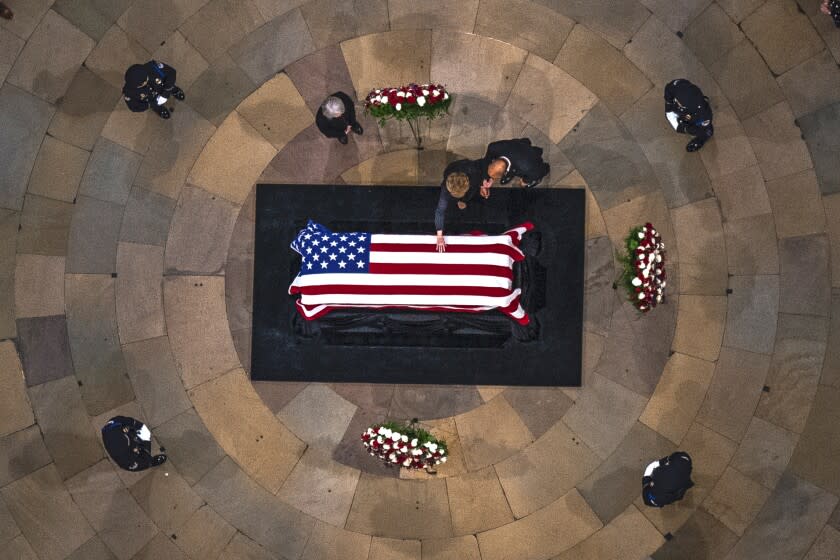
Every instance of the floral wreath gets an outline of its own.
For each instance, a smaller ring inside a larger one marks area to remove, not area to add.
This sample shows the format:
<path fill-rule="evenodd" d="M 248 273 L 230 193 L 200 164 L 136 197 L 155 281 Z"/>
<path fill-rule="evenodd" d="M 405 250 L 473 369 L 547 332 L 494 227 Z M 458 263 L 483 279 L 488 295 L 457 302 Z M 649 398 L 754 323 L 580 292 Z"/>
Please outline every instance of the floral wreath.
<path fill-rule="evenodd" d="M 620 280 L 628 294 L 628 298 L 639 311 L 645 313 L 651 310 L 664 300 L 664 291 L 667 284 L 666 280 L 665 259 L 665 245 L 661 240 L 661 236 L 649 221 L 646 225 L 634 227 L 624 241 L 625 254 L 618 257 L 624 267 Z"/>
<path fill-rule="evenodd" d="M 452 98 L 443 85 L 437 84 L 412 84 L 405 86 L 373 89 L 364 100 L 365 111 L 379 120 L 379 123 L 382 127 L 388 118 L 395 118 L 399 120 L 409 120 L 421 118 L 433 119 L 441 116 L 447 112 L 452 100 Z"/>
<path fill-rule="evenodd" d="M 395 422 L 387 422 L 370 427 L 361 435 L 361 439 L 369 454 L 377 457 L 389 466 L 397 465 L 408 469 L 433 469 L 435 465 L 445 463 L 448 455 L 445 441 L 437 439 L 428 431 L 414 427 L 418 419 L 413 419 L 411 423 L 405 425 Z"/>

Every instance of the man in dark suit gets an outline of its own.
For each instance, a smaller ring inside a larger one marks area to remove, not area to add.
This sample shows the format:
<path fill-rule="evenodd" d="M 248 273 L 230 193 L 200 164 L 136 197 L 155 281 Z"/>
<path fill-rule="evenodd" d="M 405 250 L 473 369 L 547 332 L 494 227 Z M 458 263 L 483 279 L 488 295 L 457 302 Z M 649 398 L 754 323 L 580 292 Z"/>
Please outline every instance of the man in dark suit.
<path fill-rule="evenodd" d="M 144 64 L 136 64 L 129 67 L 124 76 L 125 82 L 122 92 L 127 106 L 133 112 L 143 112 L 150 109 L 164 119 L 168 119 L 171 115 L 165 104 L 171 96 L 183 102 L 186 98 L 182 89 L 175 85 L 176 77 L 175 69 L 161 62 L 151 60 Z"/>
<path fill-rule="evenodd" d="M 530 139 L 526 138 L 503 140 L 494 142 L 488 145 L 486 153 L 483 159 L 486 172 L 485 179 L 493 179 L 493 170 L 490 166 L 499 166 L 504 163 L 504 171 L 500 180 L 500 184 L 506 184 L 512 180 L 514 176 L 520 177 L 522 185 L 528 188 L 536 186 L 550 172 L 550 166 L 542 160 L 543 149 L 532 145 Z"/>
<path fill-rule="evenodd" d="M 661 507 L 682 499 L 686 493 L 694 484 L 691 478 L 692 464 L 691 457 L 685 452 L 679 451 L 648 465 L 643 476 L 643 489 L 642 494 L 645 505 L 652 507 Z"/>
<path fill-rule="evenodd" d="M 337 138 L 341 144 L 348 144 L 348 133 L 352 130 L 355 134 L 362 135 L 363 129 L 356 119 L 354 104 L 351 98 L 343 92 L 339 91 L 331 95 L 323 102 L 316 115 L 316 125 L 321 132 L 329 138 Z"/>
<path fill-rule="evenodd" d="M 668 83 L 665 87 L 664 93 L 666 117 L 674 129 L 679 133 L 689 134 L 695 137 L 686 146 L 686 152 L 692 152 L 699 150 L 714 135 L 714 129 L 712 124 L 713 114 L 707 98 L 699 87 L 685 79 L 677 79 Z"/>
<path fill-rule="evenodd" d="M 120 468 L 131 471 L 140 471 L 166 463 L 167 458 L 165 454 L 151 455 L 151 434 L 145 424 L 131 417 L 115 416 L 108 421 L 102 428 L 102 436 L 105 447 L 109 455 Z"/>

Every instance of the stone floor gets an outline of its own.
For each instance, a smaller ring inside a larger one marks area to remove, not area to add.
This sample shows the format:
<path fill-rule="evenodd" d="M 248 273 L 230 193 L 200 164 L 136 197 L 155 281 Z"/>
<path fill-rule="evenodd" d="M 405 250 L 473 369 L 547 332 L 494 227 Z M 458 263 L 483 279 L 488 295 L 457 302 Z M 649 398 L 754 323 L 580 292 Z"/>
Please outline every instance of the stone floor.
<path fill-rule="evenodd" d="M 0 29 L 0 559 L 502 560 L 719 559 L 829 560 L 840 547 L 840 411 L 840 104 L 840 34 L 818 10 L 821 0 L 457 0 L 420 3 L 403 0 L 5 0 L 17 16 Z M 544 147 L 553 167 L 545 186 L 588 190 L 584 385 L 579 389 L 393 386 L 353 384 L 251 383 L 248 377 L 255 182 L 434 184 L 449 158 L 478 156 L 489 141 L 522 134 Z M 428 80 L 444 83 L 457 95 L 450 115 L 430 126 L 428 151 L 410 151 L 408 129 L 365 121 L 365 134 L 345 146 L 324 140 L 314 127 L 314 112 L 323 96 L 340 89 L 362 97 L 371 86 Z M 669 244 L 673 280 L 668 304 L 641 318 L 612 291 L 613 251 L 632 224 L 654 221 Z M 451 442 L 451 460 L 434 476 L 385 469 L 360 451 L 357 435 L 375 420 L 413 417 Z M 699 154 L 688 154 L 662 117 L 661 87 L 677 76 L 692 79 L 710 95 L 715 112 L 716 136 Z M 174 65 L 187 96 L 168 121 L 127 111 L 119 93 L 124 67 L 154 57 Z M 118 413 L 142 418 L 171 456 L 166 468 L 135 474 L 117 470 L 106 457 L 96 433 L 105 419 Z M 677 448 L 695 457 L 695 487 L 680 504 L 661 510 L 643 507 L 638 491 L 642 465 Z"/>

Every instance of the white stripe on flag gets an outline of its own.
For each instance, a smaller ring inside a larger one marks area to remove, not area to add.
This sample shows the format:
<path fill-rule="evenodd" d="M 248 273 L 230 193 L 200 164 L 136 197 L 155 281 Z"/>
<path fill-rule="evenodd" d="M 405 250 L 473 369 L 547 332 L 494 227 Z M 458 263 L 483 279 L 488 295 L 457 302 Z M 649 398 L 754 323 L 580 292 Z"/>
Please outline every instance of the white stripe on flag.
<path fill-rule="evenodd" d="M 431 252 L 427 253 L 409 252 L 371 251 L 370 258 L 370 263 L 400 263 L 433 264 L 464 265 L 492 265 L 506 267 L 511 267 L 514 261 L 507 255 L 496 253 L 456 253 L 452 252 L 446 253 Z"/>
<path fill-rule="evenodd" d="M 454 235 L 450 236 L 445 236 L 447 244 L 458 245 L 481 245 L 504 244 L 513 247 L 511 239 L 508 235 L 486 236 Z M 436 245 L 436 236 L 432 235 L 408 235 L 386 234 L 374 234 L 370 236 L 372 244 L 382 243 L 401 244 L 425 244 Z M 518 228 L 523 230 L 524 234 L 524 228 Z"/>
<path fill-rule="evenodd" d="M 306 305 L 313 305 L 324 304 L 328 305 L 353 304 L 386 305 L 414 305 L 437 306 L 443 305 L 505 307 L 518 296 L 518 290 L 503 297 L 498 297 L 463 295 L 424 295 L 402 294 L 339 294 L 305 295 L 301 297 L 301 302 Z"/>
<path fill-rule="evenodd" d="M 324 273 L 320 274 L 310 274 L 299 276 L 293 281 L 293 286 L 303 287 L 327 285 L 388 285 L 411 286 L 431 286 L 450 285 L 503 288 L 510 289 L 513 283 L 508 279 L 497 276 L 481 275 L 450 275 L 416 274 L 342 273 Z"/>

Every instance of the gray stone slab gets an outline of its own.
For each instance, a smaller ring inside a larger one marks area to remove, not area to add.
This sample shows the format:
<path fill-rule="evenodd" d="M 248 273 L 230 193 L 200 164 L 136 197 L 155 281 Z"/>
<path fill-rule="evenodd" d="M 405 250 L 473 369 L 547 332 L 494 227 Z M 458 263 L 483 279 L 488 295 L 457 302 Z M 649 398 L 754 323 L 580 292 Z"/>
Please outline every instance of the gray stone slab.
<path fill-rule="evenodd" d="M 189 104 L 200 114 L 216 126 L 220 125 L 227 115 L 246 97 L 256 89 L 255 84 L 241 68 L 233 61 L 229 55 L 225 54 L 212 62 L 208 68 L 194 83 L 190 90 Z"/>
<path fill-rule="evenodd" d="M 773 217 L 770 213 L 757 216 L 727 221 L 723 223 L 725 238 L 729 273 L 737 275 L 772 274 L 777 274 L 779 269 L 778 248 Z"/>
<path fill-rule="evenodd" d="M 54 0 L 35 0 L 31 2 L 9 2 L 15 15 L 12 20 L 3 20 L 0 26 L 7 30 L 24 39 L 28 38 L 50 7 Z"/>
<path fill-rule="evenodd" d="M 162 533 L 158 533 L 149 543 L 135 555 L 132 560 L 154 560 L 164 558 L 171 560 L 189 560 L 186 554 L 179 549 L 169 537 Z"/>
<path fill-rule="evenodd" d="M 829 385 L 840 389 L 840 292 L 834 291 L 832 294 L 829 330 L 829 334 L 827 342 L 827 349 L 824 360 L 820 383 L 824 385 Z"/>
<path fill-rule="evenodd" d="M 237 532 L 228 544 L 224 551 L 224 558 L 231 560 L 274 560 L 275 557 L 257 543 L 239 532 Z"/>
<path fill-rule="evenodd" d="M 326 97 L 332 93 L 339 91 L 345 91 L 352 99 L 356 98 L 352 80 L 340 47 L 333 45 L 319 50 L 288 65 L 285 69 L 286 74 L 290 77 L 298 91 L 305 101 L 310 110 L 315 114 Z"/>
<path fill-rule="evenodd" d="M 621 513 L 637 499 L 641 492 L 641 479 L 645 466 L 650 462 L 673 452 L 673 444 L 665 438 L 637 421 L 630 431 L 611 455 L 577 487 L 583 497 L 605 525 Z"/>
<path fill-rule="evenodd" d="M 806 14 L 795 3 L 782 0 L 769 0 L 741 22 L 740 26 L 759 51 L 773 73 L 779 75 L 824 49 L 824 43 L 811 24 Z"/>
<path fill-rule="evenodd" d="M 399 469 L 390 468 L 381 461 L 371 457 L 359 442 L 360 435 L 369 427 L 385 421 L 385 415 L 359 408 L 356 412 L 350 422 L 341 441 L 334 449 L 332 455 L 333 460 L 348 466 L 383 477 L 399 477 Z"/>
<path fill-rule="evenodd" d="M 191 273 L 196 274 L 219 274 L 224 269 L 229 241 L 238 215 L 239 206 L 199 188 L 186 186 L 176 206 L 166 247 L 165 268 L 167 274 Z"/>
<path fill-rule="evenodd" d="M 804 130 L 800 119 L 799 127 L 787 102 L 781 102 L 742 122 L 746 134 L 755 152 L 764 177 L 768 181 L 792 174 L 813 167 L 812 157 L 808 152 L 808 148 L 802 138 Z"/>
<path fill-rule="evenodd" d="M 0 27 L 0 84 L 1 86 L 12 67 L 17 57 L 25 45 L 25 41 L 2 27 Z"/>
<path fill-rule="evenodd" d="M 828 320 L 823 317 L 818 317 L 780 313 L 773 357 L 769 373 L 765 382 L 771 391 L 762 393 L 755 415 L 799 434 L 805 427 L 807 413 L 813 401 L 819 381 L 828 334 Z"/>
<path fill-rule="evenodd" d="M 732 292 L 728 297 L 726 324 L 723 345 L 759 353 L 769 354 L 773 352 L 776 332 L 776 323 L 779 301 L 779 277 L 775 275 L 730 277 L 728 285 Z"/>
<path fill-rule="evenodd" d="M 129 242 L 141 244 L 164 246 L 168 235 L 170 223 L 175 207 L 176 201 L 170 198 L 138 187 L 132 189 L 125 207 L 119 240 L 125 242 Z"/>
<path fill-rule="evenodd" d="M 11 512 L 26 539 L 41 560 L 61 560 L 95 535 L 78 506 L 74 503 L 54 465 L 49 465 L 13 483 L 0 490 L 3 500 Z"/>
<path fill-rule="evenodd" d="M 8 559 L 21 560 L 39 560 L 37 555 L 24 536 L 20 535 L 4 545 L 2 552 L 0 554 L 4 560 Z"/>
<path fill-rule="evenodd" d="M 756 10 L 760 6 L 764 3 L 765 0 L 718 0 L 718 3 L 735 22 L 739 23 Z"/>
<path fill-rule="evenodd" d="M 68 242 L 67 273 L 108 274 L 116 272 L 116 252 L 124 206 L 84 196 L 78 196 L 76 203 L 76 207 L 71 224 Z"/>
<path fill-rule="evenodd" d="M 153 429 L 192 407 L 186 394 L 179 376 L 167 337 L 161 337 L 125 345 L 123 349 L 128 375 L 131 380 L 138 399 L 146 415 L 147 422 Z"/>
<path fill-rule="evenodd" d="M 311 34 L 315 48 L 319 49 L 338 44 L 347 39 L 369 34 L 389 31 L 388 5 L 387 0 L 318 0 L 310 2 L 301 2 L 300 10 Z"/>
<path fill-rule="evenodd" d="M 71 357 L 65 315 L 50 316 L 18 319 L 17 323 L 18 337 L 18 345 L 27 385 L 32 386 L 74 374 Z"/>
<path fill-rule="evenodd" d="M 42 432 L 45 443 L 59 473 L 66 479 L 98 462 L 104 455 L 99 433 L 93 430 L 89 422 L 89 418 L 80 397 L 76 379 L 72 377 L 67 377 L 46 383 L 30 388 L 29 394 L 38 424 Z"/>
<path fill-rule="evenodd" d="M 20 361 L 13 340 L 0 342 L 0 385 L 3 401 L 0 410 L 0 435 L 6 435 L 20 430 L 33 424 L 35 420 L 31 406 L 26 396 L 26 389 L 25 380 Z"/>
<path fill-rule="evenodd" d="M 253 294 L 254 236 L 255 223 L 246 216 L 246 212 L 240 210 L 232 233 L 225 266 L 225 295 L 227 307 L 228 320 L 232 331 L 236 331 L 251 328 L 252 322 Z"/>
<path fill-rule="evenodd" d="M 714 517 L 702 509 L 698 509 L 673 535 L 673 539 L 668 541 L 652 555 L 652 560 L 716 560 L 723 557 L 734 545 L 739 537 Z"/>
<path fill-rule="evenodd" d="M 119 26 L 127 32 L 150 52 L 154 50 L 176 29 L 188 18 L 198 11 L 206 2 L 206 0 L 151 0 L 142 4 L 135 3 L 117 19 Z"/>
<path fill-rule="evenodd" d="M 725 558 L 727 560 L 747 560 L 755 558 L 765 560 L 779 560 L 802 557 L 807 551 L 828 519 L 838 501 L 837 497 L 791 474 L 785 474 L 782 478 L 758 515 L 737 544 L 733 547 Z"/>
<path fill-rule="evenodd" d="M 55 109 L 44 101 L 8 83 L 0 87 L 0 119 L 3 123 L 3 133 L 0 137 L 0 208 L 21 209 L 24 201 L 24 193 L 37 154 L 40 148 L 43 138 Z"/>
<path fill-rule="evenodd" d="M 53 5 L 53 9 L 94 40 L 99 40 L 131 4 L 131 0 L 57 0 Z"/>
<path fill-rule="evenodd" d="M 798 314 L 826 316 L 830 307 L 831 292 L 829 270 L 829 253 L 828 240 L 824 234 L 783 239 L 779 241 L 780 281 L 780 312 Z"/>
<path fill-rule="evenodd" d="M 215 60 L 243 38 L 265 22 L 254 1 L 212 0 L 205 3 L 201 9 L 192 16 L 181 26 L 180 30 L 188 41 L 197 49 L 206 60 L 211 61 Z"/>
<path fill-rule="evenodd" d="M 798 438 L 796 434 L 755 416 L 751 422 L 730 464 L 733 468 L 768 488 L 775 488 L 784 471 L 787 467 L 796 446 Z"/>
<path fill-rule="evenodd" d="M 50 136 L 46 135 L 33 167 L 27 188 L 28 194 L 35 194 L 68 202 L 73 202 L 77 194 L 78 187 L 90 154 L 84 150 Z"/>
<path fill-rule="evenodd" d="M 783 100 L 784 96 L 761 56 L 749 41 L 743 41 L 723 56 L 709 68 L 734 109 L 740 118 L 746 118 L 763 110 Z"/>
<path fill-rule="evenodd" d="M 25 198 L 23 210 L 20 217 L 20 225 L 17 235 L 17 253 L 61 256 L 66 255 L 71 219 L 74 208 L 72 204 L 51 199 L 27 194 Z"/>
<path fill-rule="evenodd" d="M 698 57 L 704 65 L 709 66 L 718 60 L 730 50 L 743 40 L 744 36 L 742 32 L 717 3 L 712 3 L 685 28 L 684 41 L 694 55 Z"/>
<path fill-rule="evenodd" d="M 121 90 L 124 84 L 124 77 L 125 69 L 138 61 L 145 61 L 151 58 L 150 52 L 137 42 L 118 25 L 113 25 L 99 41 L 85 62 L 85 66 L 115 87 Z"/>
<path fill-rule="evenodd" d="M 147 476 L 140 479 L 129 488 L 131 494 L 142 509 L 161 531 L 168 534 L 178 531 L 199 508 L 205 503 L 177 472 L 168 472 L 172 469 L 155 469 Z"/>
<path fill-rule="evenodd" d="M 104 138 L 100 138 L 97 142 L 90 157 L 80 184 L 79 194 L 120 205 L 124 205 L 128 199 L 131 187 L 142 160 L 142 156 Z"/>
<path fill-rule="evenodd" d="M 49 125 L 48 134 L 86 150 L 92 150 L 106 122 L 111 111 L 121 94 L 119 89 L 92 72 L 83 65 L 76 73 L 65 94 L 57 104 L 57 111 Z M 68 4 L 76 4 L 75 0 L 71 0 Z"/>
<path fill-rule="evenodd" d="M 16 337 L 15 312 L 15 278 L 16 260 L 15 239 L 19 224 L 19 213 L 0 209 L 0 338 L 12 338 Z"/>
<path fill-rule="evenodd" d="M 835 467 L 837 454 L 840 450 L 840 441 L 836 428 L 840 410 L 840 389 L 826 386 L 819 386 L 807 422 L 791 459 L 790 469 L 799 476 L 833 493 L 837 493 L 840 488 L 840 477 Z"/>
<path fill-rule="evenodd" d="M 98 536 L 89 540 L 70 555 L 66 560 L 116 560 L 116 558 Z"/>
<path fill-rule="evenodd" d="M 505 398 L 518 413 L 523 422 L 535 438 L 539 438 L 564 416 L 567 411 L 575 403 L 561 389 L 550 387 L 510 387 L 504 391 Z"/>
<path fill-rule="evenodd" d="M 617 275 L 614 265 L 614 248 L 610 239 L 605 236 L 586 240 L 584 283 L 584 328 L 588 331 L 606 336 L 609 330 L 615 302 L 615 295 L 612 289 L 612 285 Z"/>
<path fill-rule="evenodd" d="M 436 386 L 424 385 L 418 386 L 396 385 L 388 417 L 410 420 L 414 418 L 430 419 L 448 417 L 467 412 L 482 404 L 483 400 L 475 387 L 449 386 Z"/>
<path fill-rule="evenodd" d="M 5 543 L 10 541 L 21 534 L 19 529 L 10 512 L 4 502 L 0 499 L 0 543 Z"/>
<path fill-rule="evenodd" d="M 597 103 L 587 114 L 558 145 L 575 166 L 589 186 L 602 209 L 609 209 L 634 197 L 654 191 L 658 186 L 657 180 L 645 155 L 620 122 L 606 107 L 603 103 Z"/>
<path fill-rule="evenodd" d="M 230 49 L 230 55 L 254 83 L 262 83 L 289 64 L 315 51 L 315 45 L 300 10 L 295 9 L 271 21 L 246 37 Z"/>
<path fill-rule="evenodd" d="M 80 392 L 90 415 L 100 414 L 134 399 L 134 394 L 126 370 L 119 342 L 115 306 L 115 280 L 109 276 L 95 275 L 68 275 L 65 284 L 65 295 L 68 331 L 76 377 L 80 383 Z"/>
<path fill-rule="evenodd" d="M 178 533 L 173 533 L 171 536 L 179 549 L 189 558 L 219 558 L 219 553 L 234 536 L 236 529 L 209 506 L 205 505 L 198 510 L 187 522 Z"/>
<path fill-rule="evenodd" d="M 821 193 L 826 194 L 840 192 L 840 142 L 834 133 L 840 126 L 840 103 L 834 103 L 802 116 L 796 121 L 807 144 L 820 187 Z"/>
<path fill-rule="evenodd" d="M 12 482 L 17 480 L 50 463 L 52 459 L 45 445 L 39 429 L 37 425 L 33 425 L 26 428 L 0 438 L 0 488 Z M 4 542 L 1 537 L 0 542 Z"/>
<path fill-rule="evenodd" d="M 492 37 L 504 42 L 524 49 L 550 61 L 554 60 L 565 40 L 575 24 L 573 20 L 556 11 L 527 0 L 484 0 L 479 2 L 474 31 L 477 35 Z M 503 12 L 505 17 L 499 17 Z"/>
<path fill-rule="evenodd" d="M 299 558 L 316 521 L 278 500 L 246 475 L 231 459 L 226 457 L 195 486 L 195 490 L 223 517 L 274 554 L 289 558 Z"/>
<path fill-rule="evenodd" d="M 165 332 L 165 325 L 163 309 L 162 284 L 164 249 L 157 246 L 120 243 L 118 247 L 116 293 L 116 316 L 119 329 L 119 337 L 122 344 L 163 336 Z"/>
<path fill-rule="evenodd" d="M 218 445 L 194 410 L 190 409 L 157 427 L 155 431 L 155 436 L 163 446 L 167 448 L 167 454 L 170 460 L 189 484 L 194 485 L 226 455 Z"/>
<path fill-rule="evenodd" d="M 24 89 L 51 103 L 56 102 L 66 91 L 75 73 L 94 47 L 94 41 L 57 13 L 50 9 L 40 22 L 27 42 L 7 77 L 7 81 Z"/>
<path fill-rule="evenodd" d="M 661 20 L 672 30 L 676 32 L 685 30 L 687 25 L 695 19 L 711 2 L 711 0 L 684 0 L 677 2 L 673 2 L 669 0 L 640 0 L 640 3 L 649 9 L 655 16 Z"/>
<path fill-rule="evenodd" d="M 305 382 L 267 382 L 253 381 L 252 384 L 254 388 L 263 401 L 274 414 L 278 412 L 309 384 Z M 390 395 L 387 403 L 390 404 Z M 391 385 L 391 393 L 394 389 Z M 345 396 L 347 400 L 353 401 Z M 337 390 L 341 395 L 341 392 Z"/>
<path fill-rule="evenodd" d="M 540 3 L 584 25 L 600 34 L 616 48 L 622 48 L 650 16 L 650 12 L 639 3 L 635 2 L 622 3 L 618 4 L 607 0 L 596 0 L 584 2 L 576 0 L 535 0 Z"/>
<path fill-rule="evenodd" d="M 779 77 L 778 82 L 791 106 L 794 114 L 797 118 L 834 103 L 840 101 L 840 73 L 837 68 L 835 60 L 827 50 L 823 51 L 794 67 Z"/>

